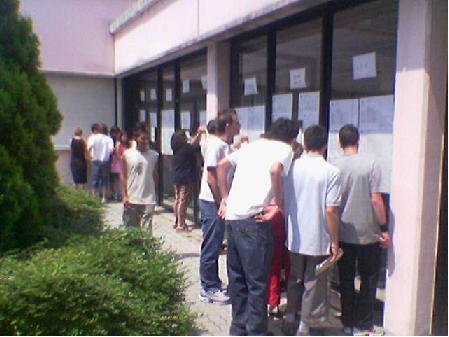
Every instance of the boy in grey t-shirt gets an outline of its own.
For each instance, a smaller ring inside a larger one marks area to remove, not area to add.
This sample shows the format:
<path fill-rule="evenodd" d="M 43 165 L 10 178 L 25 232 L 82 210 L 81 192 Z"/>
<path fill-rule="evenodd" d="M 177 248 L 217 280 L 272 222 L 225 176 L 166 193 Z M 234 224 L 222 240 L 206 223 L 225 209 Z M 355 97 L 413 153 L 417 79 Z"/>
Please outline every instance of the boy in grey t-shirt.
<path fill-rule="evenodd" d="M 344 125 L 339 132 L 339 141 L 345 155 L 333 163 L 340 169 L 342 186 L 340 233 L 340 246 L 345 253 L 339 263 L 341 303 L 342 311 L 342 321 L 345 334 L 365 332 L 373 330 L 373 313 L 380 260 L 380 247 L 388 247 L 389 239 L 385 209 L 380 191 L 381 174 L 379 165 L 371 158 L 358 153 L 359 133 L 356 127 L 352 125 Z M 354 280 L 356 268 L 356 263 L 361 279 L 361 289 L 359 297 L 355 302 Z"/>

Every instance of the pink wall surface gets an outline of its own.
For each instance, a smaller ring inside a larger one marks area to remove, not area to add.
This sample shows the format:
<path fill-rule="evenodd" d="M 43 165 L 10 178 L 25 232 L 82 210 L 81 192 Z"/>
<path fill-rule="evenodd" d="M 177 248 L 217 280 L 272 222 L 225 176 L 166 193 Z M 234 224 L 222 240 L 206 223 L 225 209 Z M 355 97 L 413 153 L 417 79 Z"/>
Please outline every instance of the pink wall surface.
<path fill-rule="evenodd" d="M 45 71 L 57 71 L 95 74 L 112 75 L 114 71 L 114 48 L 113 37 L 109 32 L 109 24 L 121 13 L 132 5 L 133 0 L 20 0 L 21 14 L 32 18 L 33 24 L 33 29 L 38 36 L 41 44 L 40 50 L 41 68 Z"/>

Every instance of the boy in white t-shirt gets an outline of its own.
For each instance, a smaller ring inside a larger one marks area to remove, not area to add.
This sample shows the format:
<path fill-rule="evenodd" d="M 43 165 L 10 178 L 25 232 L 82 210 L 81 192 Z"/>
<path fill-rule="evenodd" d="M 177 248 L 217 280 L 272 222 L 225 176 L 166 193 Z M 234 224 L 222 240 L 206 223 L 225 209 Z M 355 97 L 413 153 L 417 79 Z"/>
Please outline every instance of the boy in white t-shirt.
<path fill-rule="evenodd" d="M 222 197 L 219 214 L 226 219 L 228 234 L 228 252 L 227 261 L 229 285 L 228 290 L 231 298 L 232 308 L 232 320 L 230 330 L 230 335 L 265 335 L 267 331 L 267 288 L 273 248 L 273 240 L 269 222 L 277 211 L 283 207 L 281 177 L 287 174 L 294 154 L 289 144 L 298 136 L 298 125 L 291 120 L 279 119 L 272 124 L 270 130 L 264 138 L 252 142 L 231 154 L 218 164 L 218 175 L 220 191 Z M 230 190 L 226 182 L 227 172 L 235 167 L 234 176 Z M 274 200 L 276 206 L 267 211 L 265 208 Z"/>
<path fill-rule="evenodd" d="M 338 234 L 339 222 L 340 188 L 340 176 L 338 168 L 326 162 L 323 156 L 326 149 L 327 139 L 327 133 L 325 129 L 317 124 L 306 129 L 304 135 L 305 153 L 293 163 L 288 176 L 284 182 L 285 213 L 288 231 L 287 236 L 287 247 L 290 252 L 290 258 L 291 266 L 287 292 L 288 306 L 284 319 L 286 330 L 296 329 L 296 315 L 301 305 L 301 320 L 296 335 L 310 335 L 309 325 L 312 321 L 326 318 L 327 309 L 326 284 L 326 272 L 316 276 L 316 266 L 331 253 L 332 259 L 336 261 L 339 248 Z M 293 331 L 285 331 L 289 334 Z"/>

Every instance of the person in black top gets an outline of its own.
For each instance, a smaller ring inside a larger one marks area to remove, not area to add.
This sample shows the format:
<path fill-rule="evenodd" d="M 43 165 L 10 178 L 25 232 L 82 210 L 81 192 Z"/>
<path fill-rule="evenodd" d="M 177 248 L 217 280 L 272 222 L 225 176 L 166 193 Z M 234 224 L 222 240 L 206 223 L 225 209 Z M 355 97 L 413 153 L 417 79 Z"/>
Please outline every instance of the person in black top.
<path fill-rule="evenodd" d="M 74 136 L 71 140 L 71 160 L 70 164 L 72 176 L 76 188 L 82 188 L 87 182 L 87 171 L 86 154 L 87 150 L 86 143 L 82 138 L 82 128 L 75 128 Z"/>
<path fill-rule="evenodd" d="M 173 134 L 171 138 L 171 146 L 173 153 L 173 178 L 175 193 L 175 200 L 173 208 L 175 216 L 175 221 L 174 228 L 178 231 L 192 231 L 185 223 L 186 211 L 192 197 L 193 186 L 197 181 L 197 155 L 201 149 L 199 143 L 200 137 L 205 134 L 205 130 L 199 127 L 197 134 L 189 141 L 184 131 L 178 131 Z"/>

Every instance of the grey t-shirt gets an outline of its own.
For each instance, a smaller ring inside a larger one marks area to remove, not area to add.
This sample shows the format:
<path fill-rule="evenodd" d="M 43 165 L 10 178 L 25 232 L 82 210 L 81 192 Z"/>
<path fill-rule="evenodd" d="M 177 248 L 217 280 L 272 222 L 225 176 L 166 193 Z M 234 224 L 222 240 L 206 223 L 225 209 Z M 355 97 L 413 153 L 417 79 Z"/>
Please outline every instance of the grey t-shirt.
<path fill-rule="evenodd" d="M 368 244 L 377 242 L 381 231 L 374 212 L 371 201 L 371 197 L 372 193 L 380 192 L 381 174 L 380 168 L 373 158 L 359 153 L 352 155 L 348 155 L 341 157 L 333 163 L 340 169 L 342 186 L 341 190 L 342 194 L 340 210 L 341 214 L 340 235 L 340 241 L 355 244 Z"/>

